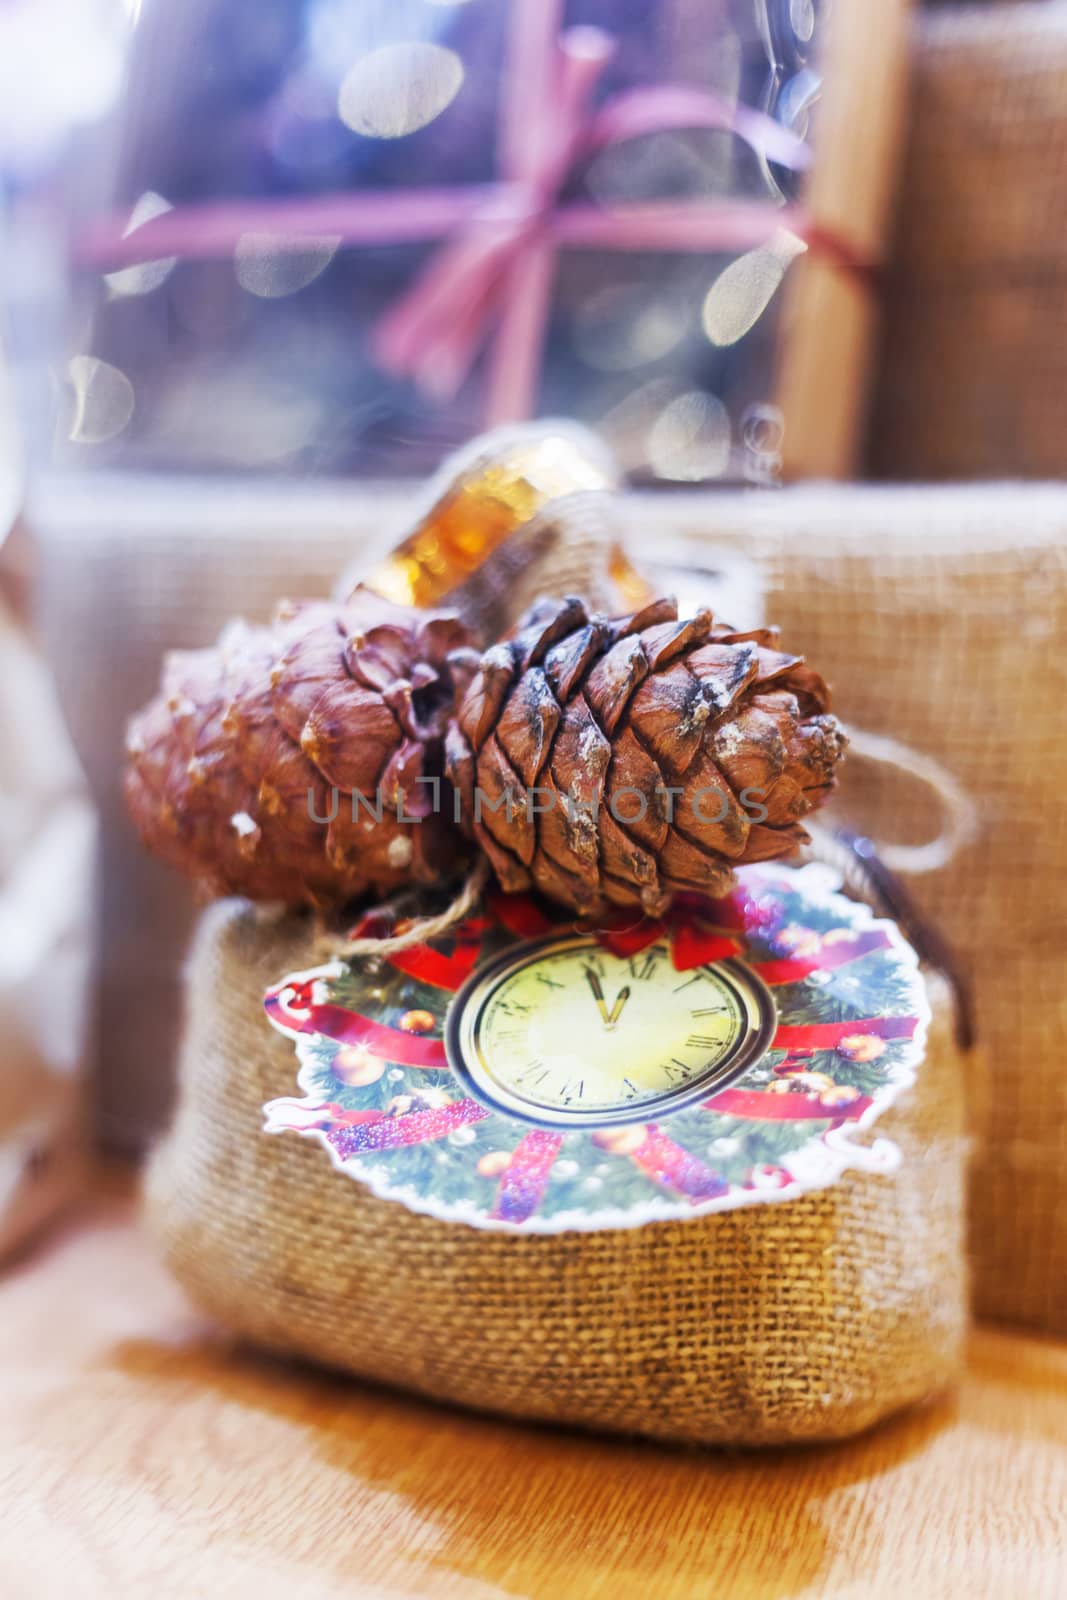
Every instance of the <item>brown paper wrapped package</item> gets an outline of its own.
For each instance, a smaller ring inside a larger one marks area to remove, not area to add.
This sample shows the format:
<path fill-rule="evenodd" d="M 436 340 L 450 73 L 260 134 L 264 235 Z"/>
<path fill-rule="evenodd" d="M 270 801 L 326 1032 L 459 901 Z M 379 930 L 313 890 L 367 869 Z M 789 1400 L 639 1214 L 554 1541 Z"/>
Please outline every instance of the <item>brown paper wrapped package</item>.
<path fill-rule="evenodd" d="M 699 1442 L 757 1444 L 843 1437 L 940 1388 L 956 1371 L 964 1329 L 962 1061 L 952 1038 L 950 1000 L 943 978 L 927 975 L 934 1022 L 917 1085 L 877 1125 L 901 1148 L 902 1165 L 889 1177 L 850 1172 L 835 1186 L 798 1200 L 676 1222 L 592 1233 L 514 1236 L 442 1222 L 381 1199 L 334 1169 L 322 1148 L 296 1135 L 264 1135 L 262 1105 L 293 1090 L 297 1065 L 292 1045 L 269 1029 L 261 1013 L 264 988 L 285 973 L 312 965 L 310 929 L 300 918 L 271 923 L 241 902 L 224 902 L 205 914 L 188 969 L 188 1011 L 176 1122 L 150 1166 L 150 1220 L 175 1273 L 197 1302 L 234 1330 L 261 1345 L 449 1401 L 517 1416 Z"/>
<path fill-rule="evenodd" d="M 1063 475 L 1067 467 L 1067 440 L 1062 422 L 1062 399 L 1067 381 L 1067 344 L 1061 334 L 1067 279 L 1067 234 L 1060 223 L 1067 189 L 1067 20 L 1063 4 L 953 5 L 916 16 L 906 150 L 899 190 L 898 227 L 884 279 L 882 334 L 870 436 L 871 475 L 919 480 Z"/>

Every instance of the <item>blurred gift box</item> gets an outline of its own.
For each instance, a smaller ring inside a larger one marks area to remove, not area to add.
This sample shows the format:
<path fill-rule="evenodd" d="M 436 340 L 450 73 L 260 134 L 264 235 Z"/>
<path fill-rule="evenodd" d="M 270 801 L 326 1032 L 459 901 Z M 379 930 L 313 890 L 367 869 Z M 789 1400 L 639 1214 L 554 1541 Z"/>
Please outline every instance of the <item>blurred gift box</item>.
<path fill-rule="evenodd" d="M 905 0 L 876 0 L 865 17 L 812 0 L 479 0 L 369 4 L 362 0 L 202 0 L 145 9 L 134 35 L 110 189 L 102 195 L 99 170 L 76 206 L 71 246 L 80 339 L 69 360 L 74 456 L 105 465 L 173 471 L 242 470 L 413 477 L 490 423 L 562 413 L 598 425 L 636 480 L 773 482 L 786 459 L 791 409 L 796 415 L 795 467 L 841 469 L 855 444 L 870 296 L 895 147 Z M 817 398 L 823 407 L 819 436 L 808 430 L 804 409 Z M 786 337 L 787 284 L 796 314 Z"/>

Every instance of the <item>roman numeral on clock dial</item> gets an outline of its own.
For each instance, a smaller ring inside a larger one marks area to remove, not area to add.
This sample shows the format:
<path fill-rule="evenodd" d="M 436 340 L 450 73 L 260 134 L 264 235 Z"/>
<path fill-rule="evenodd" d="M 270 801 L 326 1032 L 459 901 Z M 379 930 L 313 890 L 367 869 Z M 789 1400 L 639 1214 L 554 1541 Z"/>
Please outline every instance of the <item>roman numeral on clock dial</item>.
<path fill-rule="evenodd" d="M 717 983 L 717 975 L 712 967 L 705 967 L 695 972 L 682 983 L 674 987 L 673 992 L 677 993 L 703 980 L 709 979 Z M 721 1008 L 708 1008 L 712 1010 Z"/>

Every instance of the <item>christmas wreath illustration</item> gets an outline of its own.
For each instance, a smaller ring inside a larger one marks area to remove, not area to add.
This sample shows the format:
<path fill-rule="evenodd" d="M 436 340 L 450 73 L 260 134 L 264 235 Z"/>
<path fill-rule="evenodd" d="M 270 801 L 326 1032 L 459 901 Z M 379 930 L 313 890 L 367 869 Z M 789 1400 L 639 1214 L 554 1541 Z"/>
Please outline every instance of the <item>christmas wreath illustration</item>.
<path fill-rule="evenodd" d="M 669 995 L 740 963 L 773 998 L 773 1029 L 765 1049 L 723 1089 L 642 1105 L 620 1122 L 594 1112 L 569 1127 L 567 1105 L 552 1126 L 472 1092 L 447 1045 L 449 1012 L 482 969 L 576 927 L 530 896 L 493 894 L 447 936 L 380 958 L 342 960 L 282 979 L 265 994 L 266 1016 L 297 1045 L 301 1097 L 275 1099 L 264 1108 L 268 1132 L 298 1132 L 324 1144 L 336 1166 L 380 1195 L 445 1219 L 482 1227 L 539 1231 L 630 1225 L 790 1197 L 833 1182 L 848 1165 L 887 1170 L 895 1164 L 896 1149 L 884 1138 L 868 1146 L 855 1140 L 911 1082 L 922 1057 L 929 1010 L 916 956 L 895 926 L 840 893 L 835 873 L 815 862 L 799 868 L 767 863 L 741 868 L 736 889 L 723 899 L 681 896 L 664 919 L 620 915 L 597 926 L 593 938 L 608 967 L 603 994 L 633 993 L 655 956 Z"/>

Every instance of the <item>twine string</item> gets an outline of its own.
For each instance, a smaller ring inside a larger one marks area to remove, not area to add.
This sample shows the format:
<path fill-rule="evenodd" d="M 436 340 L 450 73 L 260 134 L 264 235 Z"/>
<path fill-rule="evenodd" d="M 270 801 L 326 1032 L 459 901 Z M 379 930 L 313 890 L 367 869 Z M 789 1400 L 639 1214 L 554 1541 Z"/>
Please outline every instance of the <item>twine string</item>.
<path fill-rule="evenodd" d="M 948 864 L 962 848 L 976 837 L 979 828 L 976 805 L 954 777 L 936 760 L 891 737 L 847 726 L 850 755 L 903 773 L 922 783 L 938 797 L 942 811 L 942 829 L 934 838 L 920 845 L 909 845 L 877 842 L 880 859 L 895 872 L 918 875 L 938 870 Z"/>
<path fill-rule="evenodd" d="M 318 930 L 315 940 L 315 956 L 321 960 L 350 960 L 371 956 L 385 958 L 440 937 L 467 918 L 476 907 L 489 878 L 490 865 L 486 856 L 478 856 L 452 901 L 437 915 L 412 919 L 402 933 L 383 937 L 367 936 L 352 938 L 323 927 Z M 405 895 L 381 909 L 395 914 L 412 897 Z"/>

